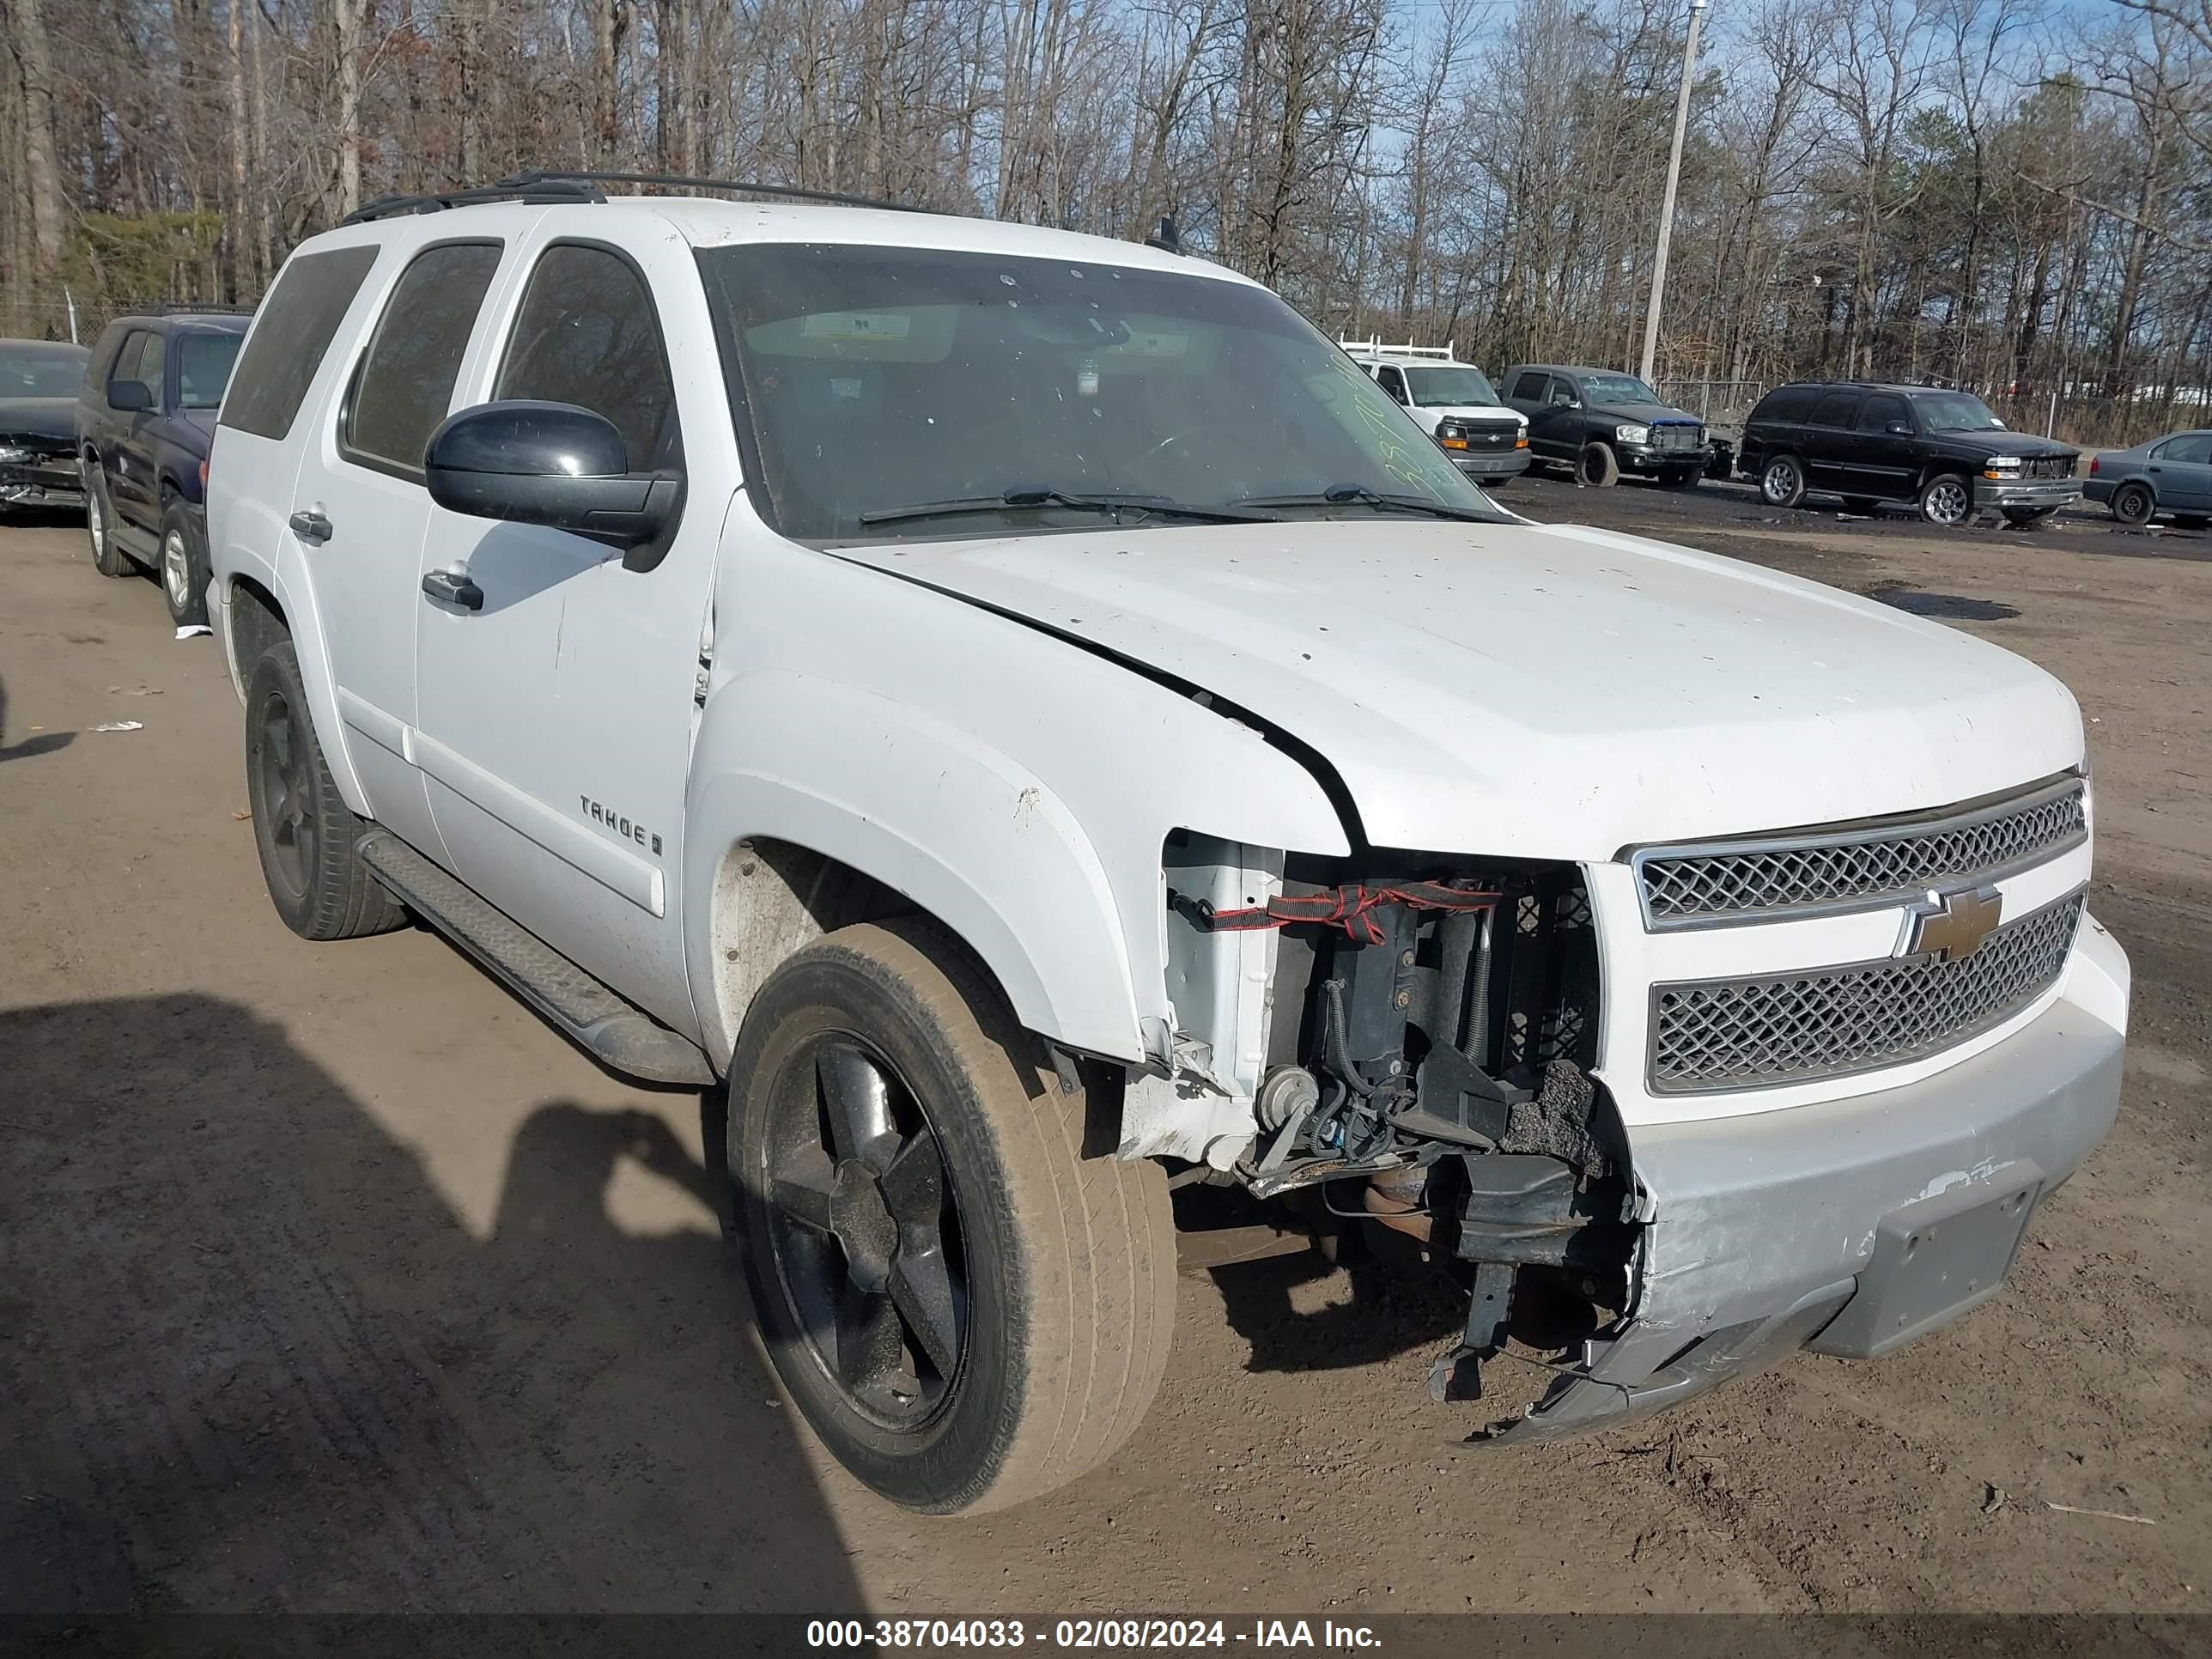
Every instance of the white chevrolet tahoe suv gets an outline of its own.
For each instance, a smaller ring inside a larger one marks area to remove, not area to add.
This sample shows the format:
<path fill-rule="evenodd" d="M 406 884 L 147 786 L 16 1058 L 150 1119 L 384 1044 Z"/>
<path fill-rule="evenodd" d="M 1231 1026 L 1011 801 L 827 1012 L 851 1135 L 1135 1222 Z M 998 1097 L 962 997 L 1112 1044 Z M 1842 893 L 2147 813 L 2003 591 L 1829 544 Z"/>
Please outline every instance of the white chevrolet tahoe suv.
<path fill-rule="evenodd" d="M 2116 1112 L 2130 985 L 2124 953 L 2087 913 L 2092 800 L 2077 707 L 2060 684 L 1993 645 L 1838 592 L 1672 545 L 1499 513 L 1351 359 L 1261 285 L 1172 252 L 1012 224 L 834 205 L 601 195 L 577 175 L 379 208 L 296 250 L 252 325 L 214 445 L 210 499 L 216 619 L 241 698 L 255 836 L 276 908 L 310 940 L 430 923 L 616 1072 L 727 1091 L 728 1158 L 759 1330 L 787 1390 L 838 1458 L 891 1498 L 939 1512 L 1006 1504 L 1080 1475 L 1138 1427 L 1163 1375 L 1174 1313 L 1171 1181 L 1229 1183 L 1467 1292 L 1465 1331 L 1430 1375 L 1481 1442 L 1507 1446 L 1625 1422 L 1800 1349 L 1876 1357 L 1994 1293 L 2037 1206 L 2100 1141 Z"/>
<path fill-rule="evenodd" d="M 1364 342 L 1340 338 L 1339 345 L 1444 449 L 1461 471 L 1477 482 L 1494 488 L 1525 473 L 1531 465 L 1528 417 L 1504 404 L 1480 368 L 1455 361 L 1452 348 L 1386 344 L 1376 337 Z"/>

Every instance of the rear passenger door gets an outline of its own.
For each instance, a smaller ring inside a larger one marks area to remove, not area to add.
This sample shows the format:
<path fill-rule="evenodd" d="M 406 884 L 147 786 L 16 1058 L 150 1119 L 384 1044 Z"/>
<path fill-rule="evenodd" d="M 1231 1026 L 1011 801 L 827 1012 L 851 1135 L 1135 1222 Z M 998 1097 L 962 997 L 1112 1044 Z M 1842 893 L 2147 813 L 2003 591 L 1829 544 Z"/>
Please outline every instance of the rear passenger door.
<path fill-rule="evenodd" d="M 1916 494 L 1918 479 L 1917 438 L 1907 402 L 1900 394 L 1869 392 L 1861 404 L 1856 423 L 1857 434 L 1849 459 L 1849 470 L 1855 478 L 1856 493 L 1885 498 L 1909 498 Z"/>
<path fill-rule="evenodd" d="M 683 516 L 665 551 L 651 568 L 628 568 L 623 554 L 560 529 L 493 521 L 432 507 L 422 572 L 465 572 L 482 596 L 475 610 L 422 591 L 415 594 L 421 737 L 418 755 L 442 842 L 466 884 L 594 975 L 688 1036 L 698 1031 L 684 965 L 678 891 L 696 687 L 720 530 L 734 479 L 720 460 L 689 465 Z M 684 244 L 654 237 L 626 250 L 594 241 L 556 239 L 527 260 L 519 299 L 470 401 L 546 400 L 582 406 L 606 416 L 624 436 L 631 470 L 685 473 L 692 431 L 711 454 L 734 453 L 726 401 L 699 274 Z M 672 362 L 671 337 L 694 343 L 685 358 Z M 664 306 L 681 319 L 664 332 Z"/>
<path fill-rule="evenodd" d="M 351 761 L 374 817 L 442 862 L 423 780 L 411 757 L 416 714 L 414 653 L 419 559 L 430 508 L 422 465 L 423 445 L 447 413 L 485 298 L 500 268 L 504 245 L 495 238 L 433 243 L 394 263 L 374 325 L 343 371 L 343 393 L 307 446 L 294 501 L 303 519 L 290 530 L 313 570 L 338 708 Z"/>
<path fill-rule="evenodd" d="M 1823 393 L 1815 402 L 1804 433 L 1803 454 L 1808 483 L 1812 487 L 1849 494 L 1863 494 L 1852 463 L 1856 441 L 1856 422 L 1862 396 L 1856 390 L 1838 389 Z"/>

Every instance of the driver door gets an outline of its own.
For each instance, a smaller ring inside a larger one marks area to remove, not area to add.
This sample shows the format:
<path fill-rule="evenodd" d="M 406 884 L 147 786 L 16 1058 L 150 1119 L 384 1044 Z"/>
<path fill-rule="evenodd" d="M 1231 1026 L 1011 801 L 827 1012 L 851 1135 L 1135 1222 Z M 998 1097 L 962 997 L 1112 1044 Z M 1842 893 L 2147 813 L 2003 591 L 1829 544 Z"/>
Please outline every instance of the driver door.
<path fill-rule="evenodd" d="M 687 1036 L 698 1031 L 684 969 L 678 894 L 695 697 L 722 518 L 734 479 L 714 465 L 691 472 L 678 528 L 652 568 L 562 530 L 469 517 L 432 504 L 422 573 L 465 573 L 482 595 L 475 609 L 423 589 L 415 596 L 421 765 L 437 827 L 457 874 L 471 888 L 600 979 Z M 676 372 L 666 347 L 659 297 L 683 302 L 682 338 L 711 338 L 698 274 L 673 238 L 643 240 L 635 254 L 600 243 L 559 239 L 524 254 L 530 270 L 475 402 L 533 398 L 580 405 L 606 416 L 623 434 L 631 469 L 684 471 L 687 435 L 695 428 L 726 441 L 730 420 L 714 352 Z"/>

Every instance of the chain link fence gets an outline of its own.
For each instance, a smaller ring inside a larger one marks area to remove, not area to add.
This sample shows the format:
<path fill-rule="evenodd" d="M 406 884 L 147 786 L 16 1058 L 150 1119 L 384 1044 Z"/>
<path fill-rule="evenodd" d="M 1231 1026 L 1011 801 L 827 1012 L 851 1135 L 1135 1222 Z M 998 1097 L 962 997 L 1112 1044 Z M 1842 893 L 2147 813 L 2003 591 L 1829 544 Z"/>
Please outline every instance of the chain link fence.
<path fill-rule="evenodd" d="M 109 323 L 118 317 L 143 314 L 162 305 L 220 304 L 195 296 L 145 295 L 128 299 L 85 298 L 64 291 L 33 293 L 13 289 L 0 291 L 0 338 L 66 342 L 70 340 L 91 348 Z"/>

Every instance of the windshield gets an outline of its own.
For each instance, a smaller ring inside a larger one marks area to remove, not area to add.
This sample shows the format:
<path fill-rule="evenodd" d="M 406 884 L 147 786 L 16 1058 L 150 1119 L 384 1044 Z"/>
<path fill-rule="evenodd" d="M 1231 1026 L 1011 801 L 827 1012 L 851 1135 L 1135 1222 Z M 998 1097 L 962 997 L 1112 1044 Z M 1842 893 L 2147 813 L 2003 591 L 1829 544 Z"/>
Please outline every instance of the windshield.
<path fill-rule="evenodd" d="M 210 410 L 218 408 L 244 338 L 241 333 L 196 330 L 182 334 L 179 351 L 178 407 L 185 410 Z"/>
<path fill-rule="evenodd" d="M 0 345 L 0 398 L 75 398 L 82 386 L 88 351 L 71 345 L 9 346 Z"/>
<path fill-rule="evenodd" d="M 1582 374 L 1581 379 L 1584 402 L 1593 405 L 1659 404 L 1662 401 L 1656 392 L 1638 378 L 1625 374 Z"/>
<path fill-rule="evenodd" d="M 1493 406 L 1500 403 L 1496 392 L 1480 369 L 1469 365 L 1446 367 L 1410 368 L 1405 371 L 1415 403 L 1425 405 Z"/>
<path fill-rule="evenodd" d="M 1217 277 L 966 252 L 853 246 L 751 244 L 701 252 L 710 301 L 722 314 L 734 404 L 750 427 L 773 522 L 785 535 L 808 539 L 1012 534 L 1102 526 L 1102 501 L 1127 506 L 1110 520 L 1127 527 L 1190 522 L 1201 512 L 1268 518 L 1301 510 L 1358 514 L 1388 510 L 1382 498 L 1412 498 L 1499 517 L 1433 442 L 1343 353 L 1268 291 Z M 1267 498 L 1313 497 L 1296 507 Z"/>
<path fill-rule="evenodd" d="M 1925 428 L 1930 432 L 2004 429 L 2004 422 L 1978 398 L 1968 393 L 1949 392 L 1915 395 L 1913 401 Z"/>

